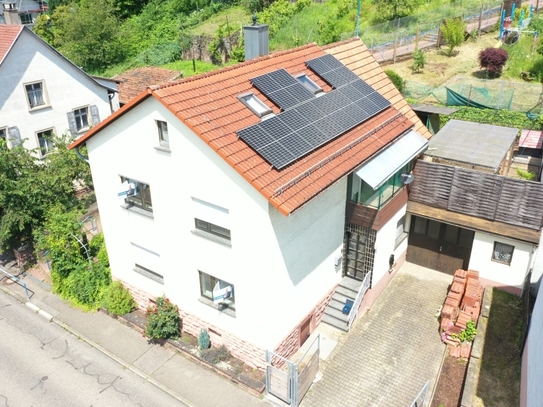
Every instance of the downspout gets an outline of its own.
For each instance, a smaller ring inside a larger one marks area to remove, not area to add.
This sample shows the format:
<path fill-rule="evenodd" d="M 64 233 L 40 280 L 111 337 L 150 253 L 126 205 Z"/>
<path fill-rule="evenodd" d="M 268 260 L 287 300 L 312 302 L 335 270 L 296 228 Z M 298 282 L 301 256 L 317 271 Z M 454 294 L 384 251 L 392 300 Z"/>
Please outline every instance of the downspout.
<path fill-rule="evenodd" d="M 84 161 L 88 164 L 90 164 L 89 161 L 88 157 L 83 155 L 80 151 L 81 145 L 80 145 L 76 147 L 75 150 L 76 153 L 79 158 Z"/>

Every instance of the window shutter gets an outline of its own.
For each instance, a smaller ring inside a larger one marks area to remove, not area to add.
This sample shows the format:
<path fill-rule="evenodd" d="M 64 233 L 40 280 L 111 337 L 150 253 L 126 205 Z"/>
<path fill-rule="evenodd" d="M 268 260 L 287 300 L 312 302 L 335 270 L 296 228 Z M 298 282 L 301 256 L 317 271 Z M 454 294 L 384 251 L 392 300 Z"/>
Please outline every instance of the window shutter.
<path fill-rule="evenodd" d="M 92 125 L 94 125 L 94 126 L 100 123 L 99 111 L 96 105 L 91 105 L 90 108 L 92 120 Z"/>
<path fill-rule="evenodd" d="M 75 137 L 78 132 L 77 129 L 74 112 L 72 110 L 71 112 L 67 112 L 68 123 L 69 125 L 70 133 Z"/>
<path fill-rule="evenodd" d="M 12 145 L 12 147 L 16 147 L 22 144 L 22 142 L 19 130 L 17 127 L 9 127 L 8 129 L 9 135 L 9 139 Z"/>

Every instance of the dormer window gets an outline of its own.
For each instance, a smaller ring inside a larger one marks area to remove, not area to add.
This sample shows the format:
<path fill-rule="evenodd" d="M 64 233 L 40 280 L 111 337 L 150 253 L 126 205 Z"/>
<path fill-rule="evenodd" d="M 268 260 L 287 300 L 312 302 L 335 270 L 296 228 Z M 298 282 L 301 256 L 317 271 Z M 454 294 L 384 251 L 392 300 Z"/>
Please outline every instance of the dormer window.
<path fill-rule="evenodd" d="M 264 116 L 272 113 L 272 110 L 268 107 L 259 99 L 252 93 L 249 93 L 238 96 L 239 100 L 255 114 L 259 117 L 263 117 Z"/>
<path fill-rule="evenodd" d="M 303 72 L 302 74 L 296 75 L 296 78 L 310 91 L 315 94 L 322 92 L 323 92 L 323 89 L 319 86 L 310 78 L 305 74 Z"/>

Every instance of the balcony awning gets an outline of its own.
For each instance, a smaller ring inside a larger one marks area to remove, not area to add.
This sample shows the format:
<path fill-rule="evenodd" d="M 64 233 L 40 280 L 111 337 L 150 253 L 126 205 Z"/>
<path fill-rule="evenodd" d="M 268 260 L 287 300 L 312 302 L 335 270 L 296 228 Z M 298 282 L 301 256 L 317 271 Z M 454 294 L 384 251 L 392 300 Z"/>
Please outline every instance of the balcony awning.
<path fill-rule="evenodd" d="M 385 149 L 355 172 L 355 174 L 367 183 L 375 190 L 381 186 L 399 170 L 421 153 L 428 147 L 428 140 L 423 137 L 413 130 L 410 130 Z"/>

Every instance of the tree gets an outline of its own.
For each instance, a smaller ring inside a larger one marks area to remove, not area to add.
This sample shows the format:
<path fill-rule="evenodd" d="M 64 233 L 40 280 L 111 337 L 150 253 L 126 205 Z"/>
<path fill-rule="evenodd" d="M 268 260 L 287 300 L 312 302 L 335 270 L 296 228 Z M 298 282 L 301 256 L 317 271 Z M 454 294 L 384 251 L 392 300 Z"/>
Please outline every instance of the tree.
<path fill-rule="evenodd" d="M 446 43 L 447 47 L 446 55 L 450 57 L 453 53 L 454 49 L 463 42 L 465 38 L 466 24 L 462 18 L 450 18 L 452 19 L 447 19 L 441 24 L 440 29 L 441 34 Z"/>
<path fill-rule="evenodd" d="M 486 71 L 494 76 L 499 76 L 508 59 L 508 53 L 505 49 L 495 48 L 489 47 L 479 53 L 479 57 L 480 67 L 486 69 Z"/>
<path fill-rule="evenodd" d="M 378 6 L 379 14 L 379 20 L 392 20 L 410 15 L 411 15 L 418 6 L 420 2 L 419 0 L 373 0 L 374 5 Z"/>
<path fill-rule="evenodd" d="M 57 148 L 42 161 L 38 162 L 35 156 L 21 145 L 10 150 L 6 146 L 4 140 L 0 140 L 0 250 L 11 250 L 19 247 L 24 243 L 32 241 L 33 232 L 43 225 L 47 212 L 51 206 L 60 205 L 68 211 L 81 205 L 75 195 L 77 182 L 84 183 L 88 186 L 92 186 L 89 166 L 83 161 L 79 159 L 74 151 L 67 149 L 67 145 L 71 139 L 66 137 L 54 137 L 53 141 Z"/>
<path fill-rule="evenodd" d="M 385 70 L 385 72 L 389 78 L 395 86 L 399 91 L 401 93 L 403 93 L 404 89 L 404 81 L 402 77 L 398 74 L 395 72 L 391 70 Z"/>
<path fill-rule="evenodd" d="M 412 70 L 415 72 L 419 72 L 422 68 L 423 70 L 426 63 L 426 56 L 423 50 L 418 48 L 414 51 L 413 56 L 413 61 Z"/>

